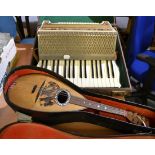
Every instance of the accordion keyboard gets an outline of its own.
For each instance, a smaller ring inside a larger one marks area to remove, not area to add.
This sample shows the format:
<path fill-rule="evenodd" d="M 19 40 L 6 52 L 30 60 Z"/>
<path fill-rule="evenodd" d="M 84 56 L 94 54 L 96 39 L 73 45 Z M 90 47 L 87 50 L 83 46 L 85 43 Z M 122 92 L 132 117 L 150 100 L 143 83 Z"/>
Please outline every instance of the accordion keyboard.
<path fill-rule="evenodd" d="M 120 76 L 119 69 L 116 63 L 116 61 L 112 60 L 40 60 L 37 66 L 43 68 L 49 69 L 62 76 L 76 85 L 80 87 L 94 88 L 95 86 L 96 88 L 103 87 L 114 87 L 119 88 L 121 87 L 120 80 Z"/>

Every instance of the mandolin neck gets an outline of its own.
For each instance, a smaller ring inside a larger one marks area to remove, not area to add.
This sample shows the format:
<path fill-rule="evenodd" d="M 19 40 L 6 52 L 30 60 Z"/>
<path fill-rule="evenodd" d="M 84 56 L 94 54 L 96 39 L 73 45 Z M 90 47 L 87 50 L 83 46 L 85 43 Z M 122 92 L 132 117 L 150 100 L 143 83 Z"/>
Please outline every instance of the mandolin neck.
<path fill-rule="evenodd" d="M 87 99 L 83 99 L 73 96 L 71 96 L 70 100 L 70 104 L 71 103 L 81 106 L 97 110 L 106 112 L 119 115 L 126 117 L 127 116 L 127 112 L 128 111 L 124 110 L 111 106 L 107 105 L 93 101 L 91 101 Z"/>

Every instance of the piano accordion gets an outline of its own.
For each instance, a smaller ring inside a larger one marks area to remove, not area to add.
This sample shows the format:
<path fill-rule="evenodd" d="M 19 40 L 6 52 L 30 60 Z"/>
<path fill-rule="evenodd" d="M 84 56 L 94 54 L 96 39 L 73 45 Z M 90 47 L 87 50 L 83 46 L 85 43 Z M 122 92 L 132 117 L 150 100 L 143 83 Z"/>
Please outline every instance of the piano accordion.
<path fill-rule="evenodd" d="M 126 67 L 119 37 L 117 30 L 111 26 L 109 22 L 105 21 L 100 24 L 98 23 L 51 23 L 45 20 L 39 29 L 37 34 L 38 38 L 38 48 L 39 58 L 38 67 L 46 68 L 55 72 L 67 79 L 76 85 L 80 87 L 89 91 L 92 91 L 109 95 L 125 95 L 131 91 L 131 87 Z"/>

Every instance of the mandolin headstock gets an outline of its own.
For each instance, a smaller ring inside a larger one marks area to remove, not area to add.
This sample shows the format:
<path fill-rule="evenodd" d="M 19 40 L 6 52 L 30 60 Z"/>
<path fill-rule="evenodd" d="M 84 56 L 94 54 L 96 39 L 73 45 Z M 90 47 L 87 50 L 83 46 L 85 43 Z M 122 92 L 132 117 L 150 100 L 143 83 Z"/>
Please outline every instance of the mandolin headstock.
<path fill-rule="evenodd" d="M 127 112 L 127 116 L 126 116 L 129 121 L 137 125 L 141 125 L 147 127 L 149 127 L 149 120 L 144 116 L 142 116 L 136 113 L 129 111 Z"/>

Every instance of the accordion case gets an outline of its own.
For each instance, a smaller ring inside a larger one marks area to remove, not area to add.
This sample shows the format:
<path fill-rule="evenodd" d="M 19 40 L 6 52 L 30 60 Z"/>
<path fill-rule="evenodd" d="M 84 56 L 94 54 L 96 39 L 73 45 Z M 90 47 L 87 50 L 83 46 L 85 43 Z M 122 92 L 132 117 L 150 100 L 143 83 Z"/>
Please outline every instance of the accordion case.
<path fill-rule="evenodd" d="M 49 70 L 32 66 L 21 66 L 11 71 L 7 77 L 4 83 L 4 97 L 9 106 L 11 106 L 14 110 L 31 116 L 34 122 L 40 122 L 44 124 L 47 124 L 55 128 L 77 136 L 84 137 L 93 137 L 97 138 L 110 137 L 117 137 L 130 135 L 137 136 L 153 136 L 155 133 L 155 109 L 150 107 L 131 102 L 121 100 L 108 96 L 94 93 L 83 90 L 61 76 Z"/>

